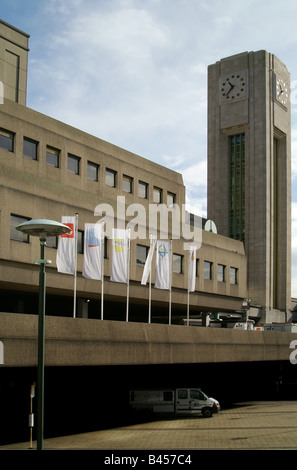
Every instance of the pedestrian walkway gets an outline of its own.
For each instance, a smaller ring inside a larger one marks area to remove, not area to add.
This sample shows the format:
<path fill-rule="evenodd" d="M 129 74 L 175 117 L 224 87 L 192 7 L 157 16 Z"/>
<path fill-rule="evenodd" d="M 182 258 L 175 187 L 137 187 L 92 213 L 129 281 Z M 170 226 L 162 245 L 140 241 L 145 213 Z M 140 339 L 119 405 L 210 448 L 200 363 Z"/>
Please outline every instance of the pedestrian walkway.
<path fill-rule="evenodd" d="M 223 410 L 218 414 L 208 419 L 199 416 L 195 417 L 184 417 L 155 420 L 122 427 L 75 435 L 59 437 L 44 440 L 44 450 L 157 450 L 238 450 L 297 450 L 297 401 L 275 401 L 273 402 L 259 402 L 241 403 L 229 409 Z M 2 446 L 0 450 L 22 450 L 29 449 L 29 442 Z M 33 442 L 33 450 L 36 449 L 36 442 Z"/>

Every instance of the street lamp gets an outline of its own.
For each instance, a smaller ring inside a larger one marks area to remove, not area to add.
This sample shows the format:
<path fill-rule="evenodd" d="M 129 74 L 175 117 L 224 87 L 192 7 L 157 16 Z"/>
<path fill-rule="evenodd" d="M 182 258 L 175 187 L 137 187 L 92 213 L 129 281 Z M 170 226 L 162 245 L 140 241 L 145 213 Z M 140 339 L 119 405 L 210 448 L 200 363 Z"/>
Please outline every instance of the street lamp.
<path fill-rule="evenodd" d="M 40 259 L 35 261 L 35 264 L 40 264 L 39 285 L 39 299 L 38 334 L 38 359 L 37 382 L 37 450 L 43 450 L 44 417 L 44 354 L 45 332 L 45 295 L 46 287 L 45 264 L 49 264 L 52 262 L 44 259 L 45 248 L 46 242 L 46 238 L 50 236 L 56 236 L 70 232 L 70 228 L 63 224 L 55 221 L 42 219 L 28 221 L 17 226 L 16 229 L 28 235 L 40 237 Z"/>

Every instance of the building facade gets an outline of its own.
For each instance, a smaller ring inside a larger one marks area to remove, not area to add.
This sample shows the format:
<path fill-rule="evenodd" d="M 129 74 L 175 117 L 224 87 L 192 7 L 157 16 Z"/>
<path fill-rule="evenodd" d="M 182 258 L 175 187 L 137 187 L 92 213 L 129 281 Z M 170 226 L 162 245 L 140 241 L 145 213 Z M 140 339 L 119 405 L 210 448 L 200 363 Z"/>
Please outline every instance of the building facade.
<path fill-rule="evenodd" d="M 0 21 L 0 61 L 1 65 L 0 72 L 0 81 L 2 85 L 1 90 L 3 98 L 3 90 L 5 87 L 5 95 L 7 99 L 21 104 L 26 106 L 27 79 L 28 57 L 28 50 L 29 35 L 2 21 Z"/>
<path fill-rule="evenodd" d="M 240 240 L 244 243 L 247 258 L 248 286 L 248 293 L 254 312 L 258 311 L 264 321 L 286 321 L 289 317 L 291 298 L 291 145 L 290 76 L 285 66 L 276 56 L 265 51 L 244 53 L 223 59 L 208 68 L 208 217 L 215 221 L 219 233 L 225 236 Z"/>
<path fill-rule="evenodd" d="M 82 277 L 84 253 L 84 232 L 86 223 L 94 223 L 100 220 L 97 208 L 107 204 L 117 215 L 119 199 L 122 203 L 121 221 L 126 227 L 134 216 L 132 211 L 137 205 L 142 207 L 148 215 L 151 207 L 165 207 L 168 211 L 168 238 L 172 240 L 172 259 L 171 294 L 172 323 L 181 323 L 187 314 L 188 282 L 188 253 L 184 248 L 184 242 L 188 241 L 181 229 L 179 238 L 174 236 L 171 208 L 175 206 L 182 210 L 185 204 L 185 188 L 181 174 L 164 167 L 26 107 L 26 78 L 28 46 L 28 35 L 5 23 L 0 21 L 1 33 L 0 54 L 4 95 L 3 103 L 0 107 L 0 173 L 1 177 L 0 194 L 0 281 L 1 311 L 24 313 L 37 313 L 39 270 L 34 261 L 39 255 L 39 242 L 37 238 L 24 236 L 15 227 L 26 220 L 43 218 L 61 221 L 62 217 L 78 214 L 78 244 L 76 290 L 78 316 L 101 318 L 101 282 Z M 243 242 L 202 229 L 202 243 L 197 253 L 195 291 L 190 294 L 190 316 L 199 316 L 203 312 L 238 312 L 247 296 L 246 269 L 246 257 Z M 131 240 L 129 294 L 129 321 L 148 321 L 148 309 L 149 287 L 140 283 L 150 243 L 149 225 L 145 225 L 146 236 Z M 73 299 L 73 276 L 59 273 L 56 266 L 57 238 L 48 238 L 45 257 L 53 262 L 47 266 L 47 314 L 72 316 Z M 104 259 L 104 319 L 126 320 L 127 285 L 110 281 L 111 257 L 111 240 L 106 236 Z M 152 322 L 168 322 L 169 291 L 154 288 L 156 262 L 154 257 L 152 267 Z M 10 52 L 19 58 L 13 64 L 10 59 Z M 162 237 L 159 220 L 157 237 Z M 194 227 L 188 224 L 188 231 Z M 180 227 L 184 224 L 181 216 Z M 188 223 L 192 217 L 187 216 Z"/>

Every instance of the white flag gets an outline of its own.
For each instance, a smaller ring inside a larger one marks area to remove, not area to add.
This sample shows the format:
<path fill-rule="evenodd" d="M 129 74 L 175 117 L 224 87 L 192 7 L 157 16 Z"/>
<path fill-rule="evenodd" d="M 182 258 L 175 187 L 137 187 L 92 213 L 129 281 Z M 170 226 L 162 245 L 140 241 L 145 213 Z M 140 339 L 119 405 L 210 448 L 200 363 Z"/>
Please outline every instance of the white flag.
<path fill-rule="evenodd" d="M 190 246 L 189 250 L 189 254 L 188 277 L 188 288 L 189 292 L 194 292 L 195 290 L 196 276 L 196 247 L 194 246 Z"/>
<path fill-rule="evenodd" d="M 97 223 L 93 224 L 87 223 L 85 225 L 84 252 L 83 270 L 82 274 L 85 278 L 97 280 L 101 280 L 102 276 L 102 267 L 103 245 L 102 229 L 102 225 Z"/>
<path fill-rule="evenodd" d="M 111 267 L 111 273 L 110 280 L 114 282 L 119 282 L 128 284 L 129 278 L 128 280 L 129 246 L 129 231 L 122 229 L 112 229 L 112 244 Z"/>
<path fill-rule="evenodd" d="M 155 248 L 156 244 L 156 238 L 153 238 L 152 236 L 151 241 L 150 248 L 148 254 L 145 264 L 142 277 L 141 284 L 146 285 L 149 275 L 151 271 L 151 265 Z"/>
<path fill-rule="evenodd" d="M 156 266 L 156 276 L 155 283 L 154 287 L 156 288 L 168 290 L 170 289 L 170 250 L 170 241 L 162 241 L 158 240 L 157 243 Z"/>
<path fill-rule="evenodd" d="M 74 215 L 73 217 L 63 216 L 61 222 L 72 230 L 68 233 L 66 233 L 59 236 L 58 247 L 56 259 L 57 268 L 59 272 L 73 275 L 75 274 L 76 258 L 76 218 Z"/>

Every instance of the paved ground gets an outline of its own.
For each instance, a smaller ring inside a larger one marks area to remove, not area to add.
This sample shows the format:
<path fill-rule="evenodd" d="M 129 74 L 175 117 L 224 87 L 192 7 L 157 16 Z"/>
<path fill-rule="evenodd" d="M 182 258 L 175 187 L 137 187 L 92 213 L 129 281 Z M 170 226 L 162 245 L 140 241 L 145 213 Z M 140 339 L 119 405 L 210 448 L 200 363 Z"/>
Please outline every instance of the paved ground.
<path fill-rule="evenodd" d="M 297 450 L 297 401 L 276 401 L 274 402 L 254 402 L 241 404 L 231 409 L 223 410 L 218 414 L 209 419 L 198 417 L 158 420 L 108 430 L 54 438 L 44 440 L 44 450 L 140 450 L 218 450 Z M 29 442 L 24 443 L 1 446 L 0 450 L 22 450 L 29 449 Z M 36 447 L 36 442 L 33 442 L 33 451 Z"/>

